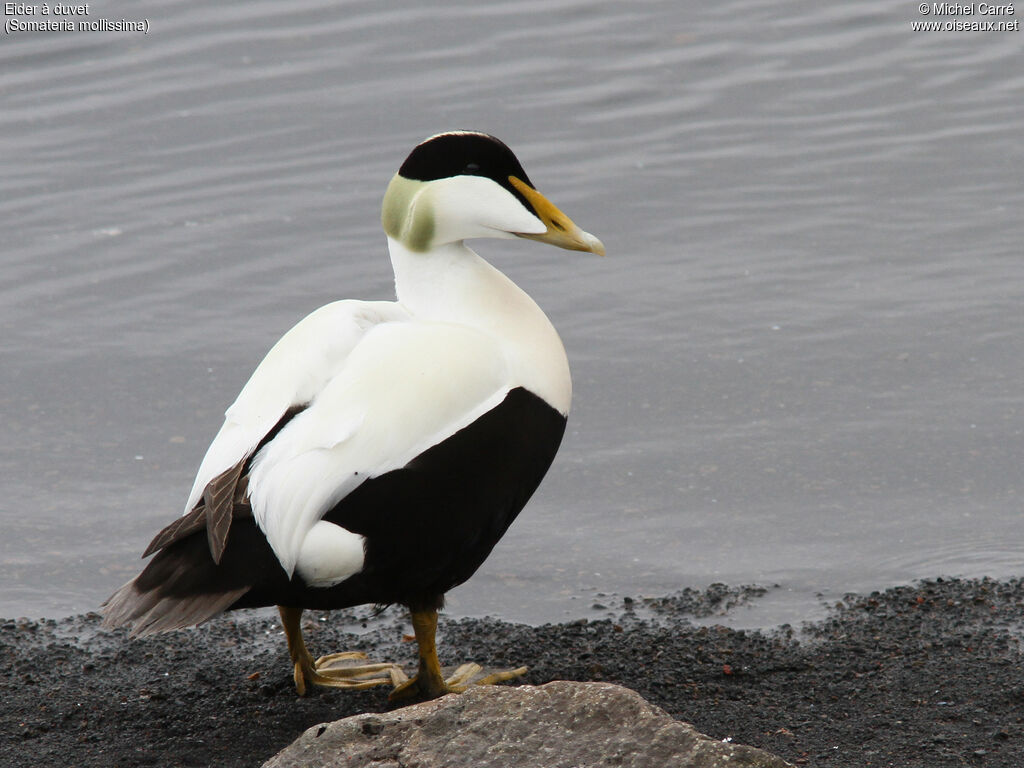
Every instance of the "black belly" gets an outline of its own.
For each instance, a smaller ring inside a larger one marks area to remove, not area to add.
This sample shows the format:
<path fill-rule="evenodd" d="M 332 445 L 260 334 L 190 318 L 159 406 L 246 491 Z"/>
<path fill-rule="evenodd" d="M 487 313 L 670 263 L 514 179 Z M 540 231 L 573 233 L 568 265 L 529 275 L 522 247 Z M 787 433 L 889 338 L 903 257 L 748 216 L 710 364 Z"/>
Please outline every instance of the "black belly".
<path fill-rule="evenodd" d="M 564 432 L 566 418 L 540 398 L 522 388 L 513 389 L 500 404 L 467 427 L 423 453 L 403 468 L 367 480 L 325 515 L 324 519 L 366 537 L 364 569 L 335 587 L 321 588 L 307 587 L 297 575 L 288 581 L 280 566 L 261 569 L 263 574 L 251 574 L 251 589 L 231 607 L 281 604 L 309 608 L 336 608 L 368 603 L 400 603 L 416 608 L 439 607 L 445 592 L 468 579 L 477 570 L 535 491 L 554 458 Z M 258 531 L 240 535 L 233 527 L 224 561 L 244 561 L 244 554 L 234 547 L 243 540 L 252 548 L 250 562 L 265 561 L 270 546 L 258 544 Z"/>

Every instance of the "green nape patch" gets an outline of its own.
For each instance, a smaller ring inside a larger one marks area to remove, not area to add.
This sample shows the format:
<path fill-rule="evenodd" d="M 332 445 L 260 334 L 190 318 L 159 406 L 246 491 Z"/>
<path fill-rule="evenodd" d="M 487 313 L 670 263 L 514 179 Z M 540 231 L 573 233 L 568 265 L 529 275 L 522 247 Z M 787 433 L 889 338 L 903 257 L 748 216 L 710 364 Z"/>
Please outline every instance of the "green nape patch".
<path fill-rule="evenodd" d="M 383 228 L 388 235 L 401 243 L 411 250 L 420 252 L 428 250 L 435 232 L 434 212 L 427 195 L 422 194 L 427 183 L 408 179 L 396 174 L 389 184 L 383 200 L 381 220 Z"/>

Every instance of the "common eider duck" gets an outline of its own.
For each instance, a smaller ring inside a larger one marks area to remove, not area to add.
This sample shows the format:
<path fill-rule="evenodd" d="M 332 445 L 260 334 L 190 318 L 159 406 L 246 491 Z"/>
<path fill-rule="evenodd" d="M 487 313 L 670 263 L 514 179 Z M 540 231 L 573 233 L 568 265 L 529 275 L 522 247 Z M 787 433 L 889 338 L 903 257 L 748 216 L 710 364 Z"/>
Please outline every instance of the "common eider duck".
<path fill-rule="evenodd" d="M 570 371 L 563 345 L 550 320 L 527 294 L 464 243 L 473 238 L 526 238 L 568 249 L 604 254 L 602 242 L 577 226 L 535 188 L 512 151 L 497 138 L 480 132 L 458 131 L 434 135 L 416 146 L 387 186 L 381 216 L 395 277 L 396 302 L 343 300 L 323 306 L 299 322 L 274 345 L 238 395 L 200 465 L 183 515 L 156 535 L 142 557 L 154 556 L 140 574 L 103 603 L 106 626 L 130 625 L 137 636 L 192 626 L 233 608 L 278 606 L 300 695 L 309 683 L 350 689 L 391 683 L 393 700 L 433 698 L 474 685 L 510 679 L 525 669 L 482 674 L 476 665 L 464 665 L 445 680 L 436 653 L 435 632 L 445 593 L 473 576 L 537 488 L 560 446 L 571 401 Z M 336 653 L 314 661 L 304 642 L 299 622 L 304 609 L 336 609 L 366 604 L 401 604 L 409 609 L 418 646 L 419 670 L 410 681 L 398 665 L 357 663 L 361 654 Z"/>

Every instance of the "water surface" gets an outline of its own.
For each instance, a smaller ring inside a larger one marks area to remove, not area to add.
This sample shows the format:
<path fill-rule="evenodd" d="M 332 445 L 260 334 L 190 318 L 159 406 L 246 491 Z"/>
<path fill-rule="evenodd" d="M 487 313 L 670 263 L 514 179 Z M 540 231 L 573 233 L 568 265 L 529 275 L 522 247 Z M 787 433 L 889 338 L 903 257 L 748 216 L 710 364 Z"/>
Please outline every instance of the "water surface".
<path fill-rule="evenodd" d="M 4 231 L 0 285 L 0 474 L 0 615 L 57 616 L 90 610 L 139 568 L 138 556 L 153 533 L 180 512 L 196 469 L 225 409 L 273 341 L 311 309 L 340 297 L 390 298 L 391 276 L 378 219 L 383 187 L 413 144 L 440 129 L 471 127 L 495 133 L 512 146 L 539 187 L 609 248 L 604 260 L 521 243 L 480 242 L 477 248 L 539 300 L 563 335 L 574 371 L 575 401 L 563 449 L 539 493 L 475 578 L 449 595 L 450 612 L 536 622 L 592 614 L 595 595 L 654 595 L 713 582 L 779 584 L 755 624 L 802 618 L 830 596 L 944 574 L 1009 576 L 1022 570 L 1021 459 L 1024 454 L 1023 163 L 1024 37 L 1019 33 L 912 32 L 917 3 L 866 2 L 829 7 L 810 2 L 652 2 L 202 3 L 93 3 L 93 17 L 150 19 L 150 33 L 15 33 L 0 41 L 0 216 Z"/>

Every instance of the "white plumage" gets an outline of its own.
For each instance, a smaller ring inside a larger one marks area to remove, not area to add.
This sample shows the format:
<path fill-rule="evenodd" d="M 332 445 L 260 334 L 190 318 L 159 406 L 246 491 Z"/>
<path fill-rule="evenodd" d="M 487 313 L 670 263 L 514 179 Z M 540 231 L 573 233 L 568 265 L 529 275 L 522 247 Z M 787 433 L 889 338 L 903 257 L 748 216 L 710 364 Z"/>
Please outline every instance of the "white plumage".
<path fill-rule="evenodd" d="M 358 570 L 361 563 L 351 556 L 354 533 L 346 536 L 317 524 L 323 514 L 367 479 L 401 467 L 493 408 L 515 387 L 524 386 L 543 397 L 565 415 L 572 396 L 567 359 L 555 329 L 529 296 L 463 244 L 448 244 L 444 287 L 414 274 L 425 266 L 436 270 L 437 254 L 427 260 L 394 241 L 390 243 L 399 302 L 342 301 L 321 308 L 298 323 L 273 347 L 227 412 L 225 421 L 202 463 L 184 513 L 192 510 L 210 479 L 245 458 L 290 407 L 305 406 L 252 460 L 248 489 L 254 515 L 287 575 L 295 572 L 318 584 L 334 584 Z M 338 552 L 336 569 L 318 564 L 331 559 L 331 547 L 308 539 L 330 533 Z M 302 562 L 304 548 L 311 560 Z M 464 271 L 463 280 L 451 278 Z"/>
<path fill-rule="evenodd" d="M 105 608 L 109 625 L 135 622 L 137 631 L 160 631 L 199 622 L 232 607 L 274 604 L 280 606 L 300 692 L 307 680 L 325 685 L 352 685 L 314 664 L 302 641 L 297 619 L 304 607 L 339 607 L 367 602 L 401 602 L 411 608 L 421 654 L 420 695 L 434 696 L 451 689 L 441 679 L 432 640 L 437 612 L 446 591 L 472 575 L 543 478 L 561 439 L 572 396 L 568 360 L 555 328 L 530 296 L 464 244 L 465 238 L 524 237 L 575 250 L 604 253 L 600 241 L 581 230 L 533 187 L 516 158 L 500 141 L 480 133 L 456 132 L 435 136 L 416 147 L 388 186 L 381 213 L 395 276 L 396 302 L 343 300 L 322 307 L 298 323 L 273 346 L 230 407 L 199 468 L 181 520 L 160 531 L 148 551 L 158 553 L 143 573 L 112 596 Z"/>
<path fill-rule="evenodd" d="M 290 407 L 311 402 L 344 363 L 347 356 L 369 329 L 389 320 L 407 319 L 409 314 L 394 302 L 343 300 L 323 306 L 306 317 L 283 336 L 271 349 L 256 369 L 232 405 L 226 410 L 224 423 L 209 447 L 201 463 L 184 510 L 185 515 L 194 508 L 210 480 L 251 452 Z"/>

